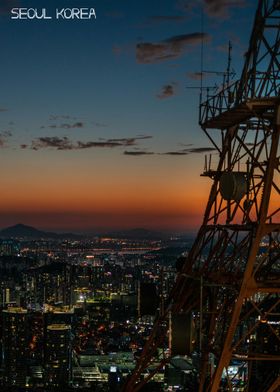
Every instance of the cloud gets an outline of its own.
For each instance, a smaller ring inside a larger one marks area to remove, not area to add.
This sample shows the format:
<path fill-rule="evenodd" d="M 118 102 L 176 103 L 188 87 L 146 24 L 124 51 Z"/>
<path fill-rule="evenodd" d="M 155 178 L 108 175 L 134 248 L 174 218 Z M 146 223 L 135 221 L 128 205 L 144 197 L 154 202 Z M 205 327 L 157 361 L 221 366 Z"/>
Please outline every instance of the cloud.
<path fill-rule="evenodd" d="M 2 137 L 7 138 L 12 136 L 12 132 L 8 130 L 6 131 L 4 131 L 0 132 L 0 137 Z"/>
<path fill-rule="evenodd" d="M 70 123 L 64 123 L 57 125 L 58 124 L 53 124 L 46 126 L 41 126 L 41 129 L 49 128 L 54 129 L 67 129 L 82 128 L 84 127 L 84 123 L 79 121 L 72 124 Z"/>
<path fill-rule="evenodd" d="M 203 78 L 205 77 L 205 73 L 199 72 L 189 72 L 188 74 L 187 72 L 187 77 L 188 77 L 193 80 L 201 80 L 201 76 Z"/>
<path fill-rule="evenodd" d="M 195 148 L 189 148 L 176 151 L 170 151 L 162 153 L 160 154 L 163 155 L 167 155 L 180 156 L 187 155 L 195 153 L 205 153 L 209 152 L 216 151 L 216 149 L 211 147 L 199 147 Z"/>
<path fill-rule="evenodd" d="M 160 93 L 158 95 L 157 93 L 157 98 L 160 99 L 164 99 L 169 98 L 175 95 L 175 83 L 171 83 L 163 86 Z"/>
<path fill-rule="evenodd" d="M 178 156 L 188 155 L 188 153 L 183 151 L 171 151 L 167 152 L 161 153 L 161 155 L 165 155 Z"/>
<path fill-rule="evenodd" d="M 201 1 L 195 0 L 179 0 L 178 3 L 179 8 L 184 10 L 189 13 L 199 8 L 203 5 L 205 13 L 210 17 L 213 17 L 219 19 L 225 19 L 229 17 L 230 9 L 235 8 L 240 8 L 246 7 L 246 0 L 199 0 Z"/>
<path fill-rule="evenodd" d="M 84 149 L 97 147 L 102 148 L 110 148 L 119 147 L 123 146 L 123 144 L 119 142 L 107 141 L 102 142 L 98 141 L 94 141 L 84 142 L 78 141 L 76 146 L 73 148 L 80 149 Z"/>
<path fill-rule="evenodd" d="M 136 139 L 134 138 L 121 138 L 117 139 L 107 139 L 107 143 L 110 143 L 120 145 L 126 146 L 135 145 L 136 143 Z"/>
<path fill-rule="evenodd" d="M 77 118 L 69 115 L 50 115 L 50 118 L 49 118 L 51 121 L 56 120 L 77 120 Z"/>
<path fill-rule="evenodd" d="M 149 135 L 138 135 L 138 136 L 131 138 L 121 138 L 107 139 L 106 143 L 117 143 L 118 145 L 125 146 L 131 146 L 136 145 L 138 140 L 152 139 L 151 138 L 153 137 Z M 103 140 L 102 138 L 101 140 Z"/>
<path fill-rule="evenodd" d="M 216 151 L 216 149 L 211 147 L 199 147 L 197 148 L 192 148 L 184 150 L 187 151 L 189 153 L 204 153 L 209 152 Z"/>
<path fill-rule="evenodd" d="M 93 125 L 97 127 L 108 127 L 108 125 L 104 123 L 96 122 L 92 122 Z"/>
<path fill-rule="evenodd" d="M 24 144 L 19 145 L 21 149 L 31 149 L 35 151 L 48 148 L 60 151 L 81 150 L 95 148 L 110 148 L 108 149 L 117 148 L 132 147 L 132 149 L 123 151 L 123 154 L 129 156 L 161 155 L 178 156 L 183 156 L 191 154 L 206 153 L 216 151 L 216 149 L 211 147 L 193 147 L 185 148 L 175 151 L 170 151 L 159 153 L 160 152 L 146 151 L 145 149 L 137 148 L 140 140 L 152 139 L 152 136 L 148 135 L 140 135 L 130 138 L 115 138 L 101 139 L 93 141 L 74 141 L 66 136 L 62 137 L 54 136 L 50 137 L 46 136 L 37 138 L 32 141 L 30 145 Z M 4 146 L 3 134 L 0 133 L 0 147 Z M 184 146 L 192 146 L 190 143 Z"/>
<path fill-rule="evenodd" d="M 175 151 L 169 151 L 161 153 L 155 152 L 151 152 L 143 150 L 140 150 L 124 151 L 124 155 L 135 156 L 155 155 L 159 155 L 180 156 L 184 156 L 189 155 L 195 153 L 195 154 L 200 153 L 205 153 L 209 152 L 216 151 L 216 149 L 211 147 L 198 147 L 196 148 L 188 148 Z"/>
<path fill-rule="evenodd" d="M 59 121 L 70 120 L 74 123 L 72 124 L 67 122 L 63 122 L 61 125 L 53 124 L 52 124 L 48 126 L 43 126 L 40 128 L 61 128 L 65 129 L 74 128 L 81 128 L 85 126 L 86 124 L 78 118 L 73 116 L 67 115 L 51 115 L 49 118 L 50 121 L 56 121 L 61 120 Z M 105 127 L 109 126 L 107 124 L 95 121 L 91 121 L 90 123 L 97 127 Z"/>
<path fill-rule="evenodd" d="M 137 145 L 138 140 L 140 140 L 152 138 L 152 136 L 145 135 L 132 138 L 106 139 L 102 139 L 95 141 L 71 141 L 67 136 L 61 137 L 54 136 L 52 137 L 41 137 L 34 139 L 29 147 L 33 150 L 37 150 L 47 148 L 52 148 L 58 150 L 77 150 L 93 148 L 107 148 L 124 147 Z M 28 147 L 26 144 L 22 144 L 20 148 L 25 149 Z"/>
<path fill-rule="evenodd" d="M 188 144 L 183 143 L 179 143 L 180 146 L 188 147 L 193 146 L 193 143 L 186 143 Z"/>
<path fill-rule="evenodd" d="M 229 16 L 228 12 L 230 8 L 239 7 L 245 7 L 246 5 L 246 1 L 244 0 L 204 0 L 206 14 L 207 13 L 209 16 L 220 17 L 224 18 Z"/>
<path fill-rule="evenodd" d="M 61 128 L 65 129 L 78 128 L 82 128 L 84 127 L 84 123 L 82 122 L 78 122 L 71 124 L 65 123 L 60 125 Z"/>
<path fill-rule="evenodd" d="M 0 146 L 1 148 L 6 146 L 7 139 L 12 136 L 12 135 L 11 131 L 3 131 L 1 132 L 0 133 Z"/>
<path fill-rule="evenodd" d="M 48 147 L 54 148 L 58 150 L 69 150 L 73 149 L 74 146 L 72 142 L 66 137 L 62 137 L 62 138 L 55 136 L 53 137 L 41 137 L 36 139 L 32 141 L 31 148 L 31 149 L 36 150 L 42 149 L 45 148 L 50 148 Z"/>
<path fill-rule="evenodd" d="M 165 40 L 153 43 L 146 42 L 137 44 L 136 49 L 136 58 L 138 63 L 153 63 L 162 61 L 173 58 L 177 58 L 187 51 L 191 47 L 200 43 L 202 39 L 207 40 L 211 39 L 209 35 L 205 33 L 195 32 L 195 33 L 173 36 Z"/>
<path fill-rule="evenodd" d="M 152 155 L 154 154 L 154 152 L 140 151 L 124 151 L 123 155 L 124 153 L 124 155 L 137 156 Z"/>

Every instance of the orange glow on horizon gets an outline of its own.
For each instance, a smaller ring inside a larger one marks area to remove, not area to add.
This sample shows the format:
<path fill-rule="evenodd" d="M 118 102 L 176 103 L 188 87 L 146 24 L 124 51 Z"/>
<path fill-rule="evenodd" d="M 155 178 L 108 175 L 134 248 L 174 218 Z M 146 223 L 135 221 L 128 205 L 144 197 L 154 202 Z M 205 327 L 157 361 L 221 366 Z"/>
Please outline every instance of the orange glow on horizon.
<path fill-rule="evenodd" d="M 5 172 L 2 179 L 0 214 L 0 228 L 20 222 L 43 228 L 55 228 L 63 230 L 79 230 L 95 228 L 121 228 L 138 227 L 155 228 L 159 230 L 189 230 L 196 229 L 201 225 L 212 182 L 207 178 L 200 177 L 201 156 L 196 156 L 191 160 L 182 160 L 174 161 L 158 159 L 141 162 L 132 160 L 128 166 L 128 160 L 115 162 L 103 161 L 99 163 L 102 170 L 97 167 L 86 166 L 79 161 L 74 164 L 68 157 L 62 164 L 58 165 L 54 158 L 45 162 L 43 158 L 37 162 L 31 161 L 21 165 L 12 161 L 11 166 Z M 270 209 L 276 209 L 279 205 L 279 196 L 272 192 L 270 204 Z"/>

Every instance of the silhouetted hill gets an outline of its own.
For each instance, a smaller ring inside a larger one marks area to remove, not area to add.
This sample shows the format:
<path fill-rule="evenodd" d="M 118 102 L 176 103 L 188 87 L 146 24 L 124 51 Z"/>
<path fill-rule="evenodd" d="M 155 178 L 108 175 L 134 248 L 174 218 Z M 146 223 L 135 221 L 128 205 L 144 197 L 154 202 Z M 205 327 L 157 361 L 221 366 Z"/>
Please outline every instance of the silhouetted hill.
<path fill-rule="evenodd" d="M 0 238 L 18 238 L 41 239 L 56 239 L 71 238 L 76 239 L 81 238 L 81 236 L 70 233 L 56 234 L 58 233 L 51 232 L 47 232 L 39 230 L 31 226 L 29 226 L 22 224 L 16 224 L 16 225 L 3 229 L 0 232 Z"/>

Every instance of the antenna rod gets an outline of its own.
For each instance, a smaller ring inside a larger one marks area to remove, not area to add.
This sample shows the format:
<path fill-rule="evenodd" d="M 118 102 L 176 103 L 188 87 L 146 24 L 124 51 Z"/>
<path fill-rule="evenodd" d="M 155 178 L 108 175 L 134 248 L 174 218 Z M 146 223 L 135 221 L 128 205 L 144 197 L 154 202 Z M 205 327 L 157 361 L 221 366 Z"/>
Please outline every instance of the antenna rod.
<path fill-rule="evenodd" d="M 203 3 L 201 3 L 201 50 L 200 67 L 201 65 L 200 74 L 200 106 L 202 102 L 203 81 L 203 74 L 204 62 L 203 64 L 204 56 L 204 18 L 204 14 Z"/>
<path fill-rule="evenodd" d="M 231 54 L 232 48 L 231 41 L 229 41 L 228 48 L 228 57 L 227 74 L 227 87 L 229 84 L 231 69 L 231 61 L 232 59 Z"/>

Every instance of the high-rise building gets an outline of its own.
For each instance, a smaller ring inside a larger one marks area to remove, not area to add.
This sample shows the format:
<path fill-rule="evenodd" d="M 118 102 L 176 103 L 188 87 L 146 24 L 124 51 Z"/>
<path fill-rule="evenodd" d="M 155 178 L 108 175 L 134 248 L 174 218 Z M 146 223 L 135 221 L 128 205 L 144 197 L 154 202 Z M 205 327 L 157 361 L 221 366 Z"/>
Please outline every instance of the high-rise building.
<path fill-rule="evenodd" d="M 11 256 L 15 256 L 19 254 L 20 250 L 20 243 L 12 239 L 4 239 L 0 241 L 0 255 Z"/>
<path fill-rule="evenodd" d="M 70 325 L 62 324 L 52 324 L 47 326 L 47 330 L 45 340 L 45 356 L 44 360 L 45 368 L 45 384 L 48 388 L 49 386 L 56 387 L 61 387 L 68 384 L 71 374 L 71 329 Z"/>
<path fill-rule="evenodd" d="M 19 308 L 10 308 L 2 311 L 3 323 L 3 333 L 2 337 L 3 345 L 3 356 L 4 378 L 4 382 L 6 386 L 15 386 L 24 387 L 26 383 L 27 369 L 27 343 L 28 339 L 27 316 L 27 310 Z"/>
<path fill-rule="evenodd" d="M 63 305 L 70 305 L 71 299 L 71 267 L 65 263 L 53 262 L 48 264 L 29 270 L 26 276 L 27 293 L 30 301 L 36 305 L 42 306 L 44 304 L 50 304 L 54 305 L 59 303 Z"/>

